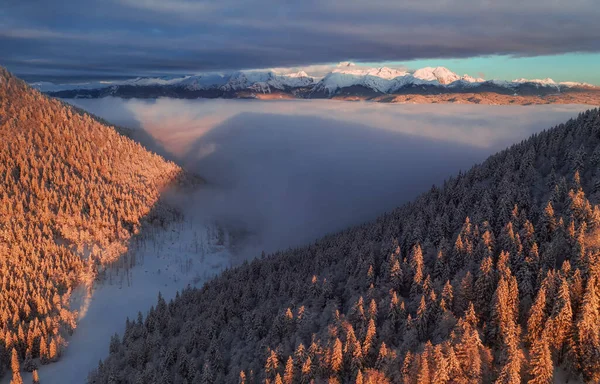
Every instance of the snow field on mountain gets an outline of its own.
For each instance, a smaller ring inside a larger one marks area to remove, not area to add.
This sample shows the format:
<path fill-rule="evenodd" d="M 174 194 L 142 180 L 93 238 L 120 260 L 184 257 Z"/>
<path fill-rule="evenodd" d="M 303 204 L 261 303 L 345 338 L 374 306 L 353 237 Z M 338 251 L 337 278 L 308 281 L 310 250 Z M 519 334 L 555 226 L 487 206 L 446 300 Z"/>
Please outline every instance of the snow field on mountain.
<path fill-rule="evenodd" d="M 423 85 L 442 87 L 474 87 L 487 83 L 507 88 L 512 88 L 529 83 L 539 87 L 572 87 L 589 86 L 589 84 L 570 82 L 557 83 L 551 79 L 530 79 L 520 78 L 512 81 L 498 80 L 486 80 L 465 74 L 461 76 L 444 67 L 425 67 L 413 71 L 384 67 L 369 67 L 359 66 L 352 63 L 340 63 L 323 77 L 311 76 L 303 70 L 289 73 L 272 69 L 241 71 L 230 73 L 208 73 L 179 77 L 138 78 L 121 81 L 112 81 L 72 84 L 55 84 L 48 82 L 39 82 L 30 84 L 41 91 L 52 92 L 81 89 L 99 89 L 117 86 L 154 86 L 182 88 L 191 91 L 218 89 L 228 92 L 247 90 L 263 93 L 268 93 L 274 90 L 284 90 L 310 87 L 315 92 L 325 92 L 332 95 L 339 89 L 354 86 L 362 86 L 383 93 L 392 93 L 406 86 Z"/>

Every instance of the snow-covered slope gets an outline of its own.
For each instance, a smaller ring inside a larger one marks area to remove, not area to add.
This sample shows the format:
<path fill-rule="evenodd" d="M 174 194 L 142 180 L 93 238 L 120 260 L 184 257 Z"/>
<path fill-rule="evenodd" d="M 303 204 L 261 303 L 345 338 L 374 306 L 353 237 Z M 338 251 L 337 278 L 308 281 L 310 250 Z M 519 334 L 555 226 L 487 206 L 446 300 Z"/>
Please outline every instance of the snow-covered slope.
<path fill-rule="evenodd" d="M 177 96 L 180 90 L 184 98 L 191 92 L 192 97 L 206 97 L 194 91 L 211 91 L 211 97 L 234 96 L 241 92 L 259 93 L 286 92 L 302 95 L 307 98 L 317 94 L 328 96 L 333 96 L 343 91 L 345 95 L 360 91 L 360 87 L 375 93 L 388 94 L 407 92 L 459 92 L 464 89 L 474 93 L 478 87 L 485 85 L 484 91 L 490 91 L 490 87 L 506 92 L 517 93 L 521 90 L 531 93 L 537 91 L 551 93 L 565 89 L 592 86 L 584 83 L 568 82 L 558 83 L 551 79 L 531 79 L 519 78 L 511 81 L 499 80 L 486 80 L 465 74 L 461 76 L 445 67 L 426 67 L 411 71 L 386 67 L 372 68 L 361 66 L 344 61 L 324 76 L 319 78 L 308 74 L 302 70 L 292 73 L 283 73 L 277 70 L 255 70 L 230 73 L 209 73 L 180 77 L 139 78 L 123 81 L 113 81 L 71 84 L 55 84 L 47 82 L 40 82 L 31 84 L 42 92 L 54 93 L 62 97 L 101 97 L 109 95 L 119 96 L 119 87 L 128 85 L 126 97 L 138 97 L 132 87 L 140 87 L 140 97 L 156 97 L 166 94 L 155 91 L 156 95 L 144 93 L 144 89 L 169 89 L 168 94 Z M 100 91 L 92 95 L 93 91 Z"/>
<path fill-rule="evenodd" d="M 408 72 L 385 67 L 377 68 L 358 69 L 350 63 L 344 63 L 327 75 L 316 85 L 315 90 L 320 91 L 322 90 L 330 94 L 334 93 L 338 90 L 344 88 L 358 85 L 366 87 L 382 93 L 387 93 L 397 85 L 395 79 L 408 75 Z"/>
<path fill-rule="evenodd" d="M 185 88 L 185 89 L 194 91 L 195 90 L 212 89 L 217 88 L 226 84 L 229 78 L 228 76 L 221 74 L 202 74 L 204 75 L 190 76 L 185 78 L 178 83 L 170 84 L 173 86 L 177 86 Z"/>
<path fill-rule="evenodd" d="M 519 78 L 514 80 L 513 79 L 513 83 L 531 83 L 538 84 L 544 86 L 556 86 L 556 82 L 550 78 L 540 79 L 531 79 Z"/>
<path fill-rule="evenodd" d="M 290 74 L 278 74 L 273 71 L 250 71 L 246 72 L 239 72 L 232 74 L 226 84 L 221 87 L 224 91 L 236 91 L 248 89 L 259 92 L 266 93 L 270 92 L 272 88 L 279 90 L 283 90 L 291 88 L 296 88 L 309 86 L 313 84 L 314 80 L 303 71 Z"/>
<path fill-rule="evenodd" d="M 190 76 L 186 76 L 184 77 L 161 77 L 155 78 L 139 77 L 134 79 L 126 80 L 122 82 L 114 83 L 111 85 L 121 85 L 144 86 L 168 86 L 178 84 L 190 78 Z"/>
<path fill-rule="evenodd" d="M 98 89 L 107 88 L 116 84 L 119 82 L 105 81 L 100 82 L 78 83 L 65 83 L 59 84 L 48 82 L 40 81 L 42 82 L 35 82 L 28 84 L 32 87 L 42 92 L 58 92 L 66 90 L 75 90 Z"/>
<path fill-rule="evenodd" d="M 565 82 L 560 82 L 559 85 L 565 87 L 571 88 L 572 87 L 596 87 L 593 85 L 588 83 L 582 82 L 577 82 L 567 81 Z"/>
<path fill-rule="evenodd" d="M 460 79 L 460 76 L 444 67 L 427 67 L 416 70 L 412 75 L 417 79 L 419 79 L 431 82 L 437 82 L 446 85 L 454 82 Z"/>
<path fill-rule="evenodd" d="M 386 67 L 377 68 L 357 69 L 354 66 L 344 63 L 345 65 L 338 67 L 322 79 L 315 87 L 315 91 L 323 91 L 329 94 L 333 94 L 341 89 L 354 86 L 362 86 L 381 93 L 392 93 L 397 91 L 404 87 L 411 86 L 427 85 L 437 87 L 470 87 L 485 82 L 483 78 L 475 78 L 468 75 L 460 76 L 444 67 L 427 67 L 419 69 L 411 73 L 404 70 L 391 69 Z"/>
<path fill-rule="evenodd" d="M 529 83 L 534 84 L 538 86 L 549 87 L 555 87 L 559 88 L 564 87 L 568 88 L 579 87 L 593 87 L 593 85 L 587 83 L 581 82 L 574 82 L 570 81 L 562 82 L 555 82 L 552 78 L 538 79 L 531 79 L 519 78 L 512 81 L 513 84 L 518 84 Z"/>
<path fill-rule="evenodd" d="M 152 234 L 138 243 L 132 243 L 129 253 L 136 262 L 134 266 L 127 270 L 118 267 L 107 270 L 105 279 L 97 282 L 91 291 L 86 293 L 86 287 L 82 287 L 73 294 L 73 307 L 79 309 L 79 318 L 77 328 L 72 336 L 67 339 L 68 345 L 58 362 L 47 365 L 42 365 L 38 368 L 41 382 L 49 384 L 70 383 L 86 383 L 88 372 L 97 367 L 99 359 L 104 358 L 109 349 L 110 338 L 117 332 L 124 333 L 124 319 L 136 320 L 138 312 L 145 313 L 151 305 L 155 305 L 159 292 L 167 302 L 174 298 L 179 291 L 187 287 L 198 287 L 231 264 L 231 250 L 227 243 L 220 245 L 217 237 L 218 229 L 213 223 L 203 222 L 189 215 L 180 223 L 173 223 L 164 229 L 156 228 L 151 229 Z M 24 382 L 31 382 L 31 373 L 22 372 Z M 9 384 L 10 375 L 5 375 L 0 380 L 0 384 Z"/>

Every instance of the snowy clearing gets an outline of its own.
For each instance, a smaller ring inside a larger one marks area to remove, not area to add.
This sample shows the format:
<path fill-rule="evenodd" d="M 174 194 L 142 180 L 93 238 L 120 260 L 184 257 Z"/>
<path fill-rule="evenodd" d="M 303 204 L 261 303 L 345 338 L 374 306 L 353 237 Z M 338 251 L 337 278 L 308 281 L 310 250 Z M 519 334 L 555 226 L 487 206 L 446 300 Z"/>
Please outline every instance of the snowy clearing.
<path fill-rule="evenodd" d="M 103 281 L 96 283 L 91 298 L 86 300 L 85 286 L 73 294 L 73 304 L 80 308 L 80 318 L 77 328 L 72 336 L 68 338 L 69 345 L 63 352 L 60 361 L 47 365 L 40 365 L 38 369 L 40 380 L 43 384 L 66 383 L 85 383 L 90 370 L 96 368 L 99 361 L 108 355 L 110 339 L 115 332 L 123 335 L 126 318 L 136 319 L 139 310 L 144 314 L 156 303 L 159 291 L 167 301 L 174 297 L 177 291 L 189 285 L 200 286 L 207 280 L 228 266 L 230 262 L 227 234 L 221 231 L 212 223 L 196 222 L 191 218 L 187 218 L 180 222 L 176 222 L 163 229 L 150 228 L 150 234 L 145 234 L 145 239 L 133 242 L 125 258 L 135 258 L 135 266 L 127 271 L 123 268 L 107 270 Z M 31 382 L 31 373 L 21 372 L 25 383 Z M 2 379 L 2 384 L 10 382 L 11 375 L 7 374 Z"/>

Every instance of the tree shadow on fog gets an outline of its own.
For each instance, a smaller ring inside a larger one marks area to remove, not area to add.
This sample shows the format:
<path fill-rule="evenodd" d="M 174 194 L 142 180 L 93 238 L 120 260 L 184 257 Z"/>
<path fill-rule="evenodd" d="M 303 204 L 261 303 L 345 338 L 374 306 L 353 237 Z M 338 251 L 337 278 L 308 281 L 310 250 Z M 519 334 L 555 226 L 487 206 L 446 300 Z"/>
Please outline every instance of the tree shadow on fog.
<path fill-rule="evenodd" d="M 489 155 L 489 149 L 485 149 L 319 117 L 254 113 L 241 113 L 225 121 L 194 141 L 180 160 L 181 164 L 205 178 L 209 184 L 193 199 L 195 208 L 206 212 L 220 220 L 253 229 L 257 237 L 252 257 L 262 250 L 269 252 L 310 242 L 326 234 L 367 221 L 408 201 L 462 169 L 466 170 Z"/>
<path fill-rule="evenodd" d="M 106 125 L 115 127 L 118 132 L 126 136 L 139 143 L 147 149 L 162 156 L 166 159 L 175 162 L 180 161 L 179 157 L 169 151 L 146 130 L 136 114 L 123 102 L 111 102 L 108 107 L 110 111 L 98 106 L 95 102 L 107 100 L 112 100 L 111 97 L 106 99 L 80 99 L 82 100 L 75 99 L 61 100 L 65 103 L 74 107 L 78 112 L 90 114 L 95 119 Z M 103 116 L 110 116 L 107 121 Z M 88 104 L 91 100 L 92 103 Z"/>
<path fill-rule="evenodd" d="M 235 115 L 209 130 L 196 130 L 192 121 L 188 130 L 184 127 L 174 128 L 173 135 L 182 129 L 192 142 L 185 153 L 171 152 L 161 144 L 161 138 L 155 139 L 156 132 L 147 131 L 135 110 L 122 103 L 107 100 L 102 104 L 81 102 L 86 109 L 103 116 L 110 116 L 110 123 L 131 128 L 130 136 L 148 148 L 208 181 L 192 196 L 170 200 L 190 213 L 227 223 L 230 227 L 253 232 L 255 245 L 248 256 L 307 243 L 329 233 L 370 220 L 408 201 L 461 169 L 466 170 L 489 155 L 490 150 L 452 142 L 427 138 L 324 117 L 246 112 Z M 168 119 L 162 126 L 169 127 Z"/>

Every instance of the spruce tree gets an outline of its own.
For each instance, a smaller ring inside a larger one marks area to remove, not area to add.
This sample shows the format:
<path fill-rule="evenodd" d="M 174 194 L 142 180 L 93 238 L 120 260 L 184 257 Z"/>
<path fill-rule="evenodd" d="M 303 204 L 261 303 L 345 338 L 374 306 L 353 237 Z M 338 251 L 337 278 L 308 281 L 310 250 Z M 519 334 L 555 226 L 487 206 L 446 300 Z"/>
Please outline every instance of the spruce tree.
<path fill-rule="evenodd" d="M 539 290 L 533 305 L 530 310 L 529 317 L 527 321 L 527 338 L 530 344 L 532 344 L 541 336 L 544 329 L 546 318 L 545 308 L 546 306 L 546 287 L 544 284 Z"/>
<path fill-rule="evenodd" d="M 550 384 L 552 383 L 554 368 L 553 366 L 549 343 L 549 332 L 544 332 L 542 335 L 534 340 L 531 349 L 529 367 L 529 373 L 531 377 L 527 384 Z"/>
<path fill-rule="evenodd" d="M 340 339 L 336 337 L 334 344 L 332 348 L 331 357 L 331 368 L 332 372 L 337 373 L 341 371 L 343 362 L 343 356 L 342 343 Z"/>
<path fill-rule="evenodd" d="M 573 315 L 571 305 L 571 301 L 568 282 L 564 277 L 562 277 L 558 292 L 558 296 L 553 307 L 548 327 L 552 333 L 550 344 L 554 351 L 556 356 L 557 362 L 561 362 L 563 355 L 563 349 L 566 340 L 570 335 Z"/>
<path fill-rule="evenodd" d="M 284 384 L 293 384 L 294 378 L 294 362 L 292 357 L 290 355 L 287 360 L 284 373 L 284 379 L 283 377 Z"/>
<path fill-rule="evenodd" d="M 23 381 L 20 372 L 20 365 L 18 356 L 17 351 L 15 348 L 13 348 L 11 357 L 11 361 L 12 379 L 10 383 L 11 384 L 23 384 Z"/>

